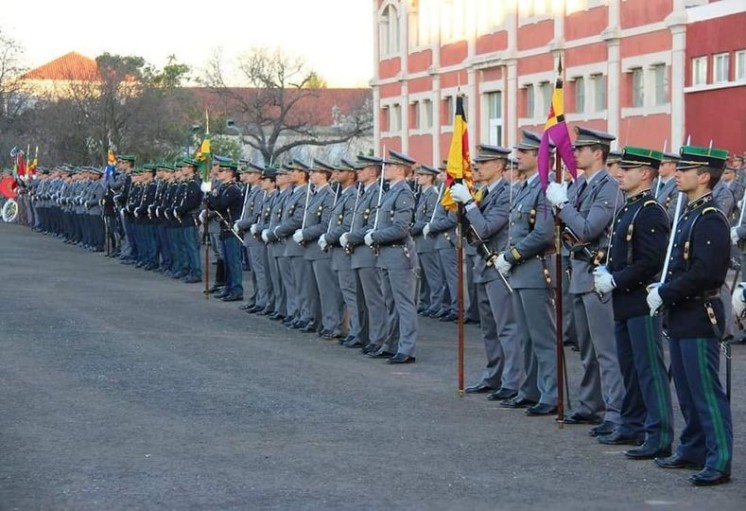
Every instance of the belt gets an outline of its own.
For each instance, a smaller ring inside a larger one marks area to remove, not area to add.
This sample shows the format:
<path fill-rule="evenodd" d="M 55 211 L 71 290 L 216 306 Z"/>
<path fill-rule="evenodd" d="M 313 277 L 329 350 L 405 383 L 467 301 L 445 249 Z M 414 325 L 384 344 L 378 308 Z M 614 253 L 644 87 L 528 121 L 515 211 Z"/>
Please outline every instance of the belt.
<path fill-rule="evenodd" d="M 688 300 L 709 300 L 713 298 L 720 297 L 721 292 L 719 288 L 718 289 L 708 290 L 701 293 L 697 295 L 691 297 L 687 297 Z"/>

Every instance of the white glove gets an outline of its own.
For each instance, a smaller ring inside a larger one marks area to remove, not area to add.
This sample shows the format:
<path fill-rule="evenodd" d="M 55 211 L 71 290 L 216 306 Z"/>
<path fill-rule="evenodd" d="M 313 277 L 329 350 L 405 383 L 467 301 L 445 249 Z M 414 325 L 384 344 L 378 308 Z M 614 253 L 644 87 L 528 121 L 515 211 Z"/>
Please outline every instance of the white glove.
<path fill-rule="evenodd" d="M 269 242 L 269 229 L 264 229 L 261 234 L 261 237 L 265 244 Z"/>
<path fill-rule="evenodd" d="M 256 235 L 256 234 L 258 230 L 258 225 L 256 224 L 252 224 L 250 227 L 249 231 L 250 231 L 252 235 Z"/>
<path fill-rule="evenodd" d="M 297 229 L 294 233 L 292 237 L 295 242 L 300 244 L 303 240 L 303 234 L 301 229 Z"/>
<path fill-rule="evenodd" d="M 348 241 L 349 233 L 346 232 L 341 235 L 339 240 L 340 244 L 340 246 L 345 247 L 348 245 Z"/>
<path fill-rule="evenodd" d="M 555 207 L 561 209 L 568 201 L 569 203 L 567 188 L 569 183 L 565 182 L 561 184 L 553 182 L 548 185 L 546 192 L 546 199 Z"/>
<path fill-rule="evenodd" d="M 424 238 L 427 238 L 429 234 L 430 230 L 430 223 L 426 223 L 424 227 L 423 228 L 422 233 Z"/>
<path fill-rule="evenodd" d="M 326 235 L 322 234 L 318 239 L 317 243 L 321 250 L 325 252 L 327 245 L 328 247 L 328 243 L 326 240 Z"/>
<path fill-rule="evenodd" d="M 594 269 L 593 273 L 594 281 L 594 288 L 598 293 L 603 294 L 610 292 L 615 289 L 616 285 L 612 275 L 608 271 L 605 265 L 600 265 Z"/>
<path fill-rule="evenodd" d="M 735 289 L 732 295 L 732 304 L 735 316 L 739 318 L 743 317 L 744 311 L 746 311 L 746 300 L 744 300 L 744 288 L 746 288 L 746 282 L 741 282 Z"/>
<path fill-rule="evenodd" d="M 659 294 L 659 283 L 655 283 L 648 286 L 648 294 L 646 299 L 648 305 L 650 309 L 650 315 L 655 316 L 659 311 L 663 304 L 663 301 Z"/>
<path fill-rule="evenodd" d="M 730 235 L 731 239 L 733 245 L 737 245 L 740 241 L 740 237 L 738 234 L 738 227 L 732 227 L 730 231 Z"/>
<path fill-rule="evenodd" d="M 473 199 L 472 195 L 469 191 L 468 187 L 461 183 L 456 183 L 451 186 L 450 191 L 451 196 L 454 201 L 461 203 L 466 203 Z"/>
<path fill-rule="evenodd" d="M 510 271 L 512 266 L 511 263 L 506 260 L 503 252 L 498 257 L 495 263 L 495 267 L 502 275 L 507 276 Z"/>
<path fill-rule="evenodd" d="M 239 233 L 239 221 L 235 221 L 233 225 L 232 230 L 237 233 L 238 231 Z"/>
<path fill-rule="evenodd" d="M 364 237 L 364 241 L 366 245 L 370 247 L 375 243 L 373 239 L 372 234 L 372 230 L 366 233 Z"/>

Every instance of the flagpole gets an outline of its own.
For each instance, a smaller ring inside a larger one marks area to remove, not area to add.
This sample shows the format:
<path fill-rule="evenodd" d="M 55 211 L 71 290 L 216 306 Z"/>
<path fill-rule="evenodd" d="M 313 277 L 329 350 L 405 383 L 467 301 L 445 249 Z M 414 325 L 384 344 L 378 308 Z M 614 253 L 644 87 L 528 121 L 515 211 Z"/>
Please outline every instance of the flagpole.
<path fill-rule="evenodd" d="M 459 203 L 457 210 L 457 222 L 456 226 L 457 240 L 457 281 L 458 285 L 457 296 L 457 324 L 458 346 L 458 393 L 460 397 L 464 397 L 464 311 L 463 266 L 464 261 L 463 246 L 462 217 L 463 219 L 463 204 Z"/>
<path fill-rule="evenodd" d="M 563 337 L 563 305 L 562 301 L 563 293 L 563 278 L 561 248 L 562 241 L 562 223 L 559 215 L 555 215 L 555 262 L 556 284 L 555 298 L 556 348 L 557 386 L 558 391 L 557 410 L 557 422 L 560 429 L 564 427 L 564 406 L 565 394 L 564 396 L 565 367 Z M 562 184 L 563 175 L 562 168 L 562 159 L 558 151 L 555 157 L 555 179 L 558 184 Z M 562 80 L 562 61 L 560 55 L 558 63 L 558 81 Z"/>

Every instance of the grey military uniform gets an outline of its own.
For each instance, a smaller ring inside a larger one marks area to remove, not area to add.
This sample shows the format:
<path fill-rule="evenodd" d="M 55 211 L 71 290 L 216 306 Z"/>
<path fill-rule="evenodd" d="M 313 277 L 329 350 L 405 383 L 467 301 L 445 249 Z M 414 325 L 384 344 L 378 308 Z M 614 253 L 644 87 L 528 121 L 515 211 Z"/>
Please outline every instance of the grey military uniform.
<path fill-rule="evenodd" d="M 621 423 L 620 413 L 625 390 L 618 360 L 614 332 L 613 310 L 610 296 L 600 297 L 594 292 L 593 263 L 584 251 L 571 250 L 571 267 L 570 292 L 573 296 L 572 306 L 579 349 L 584 372 L 580 385 L 577 412 L 585 416 L 598 418 L 616 424 Z M 617 209 L 624 203 L 618 184 L 603 168 L 590 177 L 586 174 L 578 186 L 574 200 L 563 207 L 558 214 L 563 223 L 573 231 L 578 238 L 590 244 L 588 248 L 591 252 L 608 250 L 609 229 Z"/>
<path fill-rule="evenodd" d="M 519 338 L 523 349 L 526 378 L 519 391 L 519 397 L 544 404 L 555 406 L 557 402 L 557 387 L 555 341 L 555 319 L 552 305 L 555 283 L 554 266 L 554 228 L 553 215 L 542 190 L 538 174 L 533 174 L 522 186 L 515 197 L 510 214 L 509 249 L 505 254 L 506 260 L 512 264 L 509 281 L 514 291 L 512 297 Z"/>
<path fill-rule="evenodd" d="M 274 194 L 268 225 L 266 227 L 269 231 L 267 248 L 275 297 L 276 311 L 285 318 L 292 318 L 296 316 L 298 311 L 298 305 L 297 296 L 294 289 L 294 275 L 288 259 L 284 255 L 287 242 L 286 238 L 281 239 L 274 235 L 273 231 L 281 222 L 287 202 L 292 193 L 292 187 L 287 186 L 284 190 L 277 190 Z M 272 259 L 275 263 L 272 268 Z"/>
<path fill-rule="evenodd" d="M 421 306 L 425 308 L 424 312 L 429 315 L 438 313 L 443 303 L 445 285 L 438 255 L 435 245 L 435 239 L 431 236 L 425 237 L 422 233 L 423 228 L 430 220 L 438 202 L 438 189 L 431 186 L 422 191 L 415 213 L 414 223 L 410 231 L 414 240 L 422 277 L 427 282 L 428 295 Z"/>
<path fill-rule="evenodd" d="M 372 233 L 372 237 L 379 250 L 378 263 L 383 273 L 382 278 L 387 280 L 392 296 L 398 318 L 387 315 L 387 321 L 389 326 L 398 320 L 398 348 L 395 353 L 407 356 L 414 356 L 417 336 L 417 318 L 415 302 L 414 270 L 417 264 L 417 258 L 414 243 L 409 233 L 410 226 L 414 211 L 414 198 L 406 181 L 402 180 L 392 184 L 382 201 L 376 228 Z"/>
<path fill-rule="evenodd" d="M 254 185 L 248 193 L 245 199 L 242 217 L 238 222 L 238 228 L 243 231 L 243 244 L 247 248 L 255 287 L 253 303 L 257 307 L 266 308 L 272 301 L 270 295 L 272 287 L 269 272 L 266 245 L 249 231 L 251 225 L 255 224 L 259 225 L 266 193 L 260 186 Z"/>
<path fill-rule="evenodd" d="M 476 288 L 481 330 L 487 357 L 487 364 L 480 381 L 493 388 L 518 390 L 525 379 L 525 371 L 521 346 L 514 315 L 511 294 L 494 266 L 487 266 L 488 253 L 482 248 L 482 255 L 477 257 L 474 269 L 474 280 Z M 501 179 L 491 186 L 484 189 L 482 200 L 478 206 L 473 204 L 465 206 L 466 216 L 470 224 L 485 244 L 486 249 L 491 253 L 499 253 L 508 243 L 508 227 L 511 199 L 511 188 L 505 180 Z"/>
<path fill-rule="evenodd" d="M 667 213 L 671 222 L 673 220 L 677 203 L 677 198 L 679 194 L 674 178 L 672 177 L 664 183 L 657 185 L 656 201 L 663 206 Z M 682 204 L 681 208 L 682 212 L 685 204 Z"/>
<path fill-rule="evenodd" d="M 456 244 L 456 226 L 457 220 L 456 213 L 449 211 L 439 203 L 437 203 L 434 217 L 430 223 L 430 231 L 429 236 L 435 238 L 435 248 L 438 254 L 442 279 L 446 283 L 448 292 L 448 299 L 441 304 L 441 312 L 445 312 L 450 315 L 457 315 L 458 280 Z"/>

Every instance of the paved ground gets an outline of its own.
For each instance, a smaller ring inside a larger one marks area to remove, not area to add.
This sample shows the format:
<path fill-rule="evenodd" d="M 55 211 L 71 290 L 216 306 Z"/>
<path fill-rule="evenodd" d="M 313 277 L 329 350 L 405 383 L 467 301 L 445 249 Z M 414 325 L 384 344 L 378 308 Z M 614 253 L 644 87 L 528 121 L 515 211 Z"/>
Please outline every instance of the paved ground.
<path fill-rule="evenodd" d="M 14 225 L 0 224 L 0 284 L 3 298 L 0 327 L 0 510 L 51 510 L 438 509 L 635 509 L 661 507 L 673 509 L 746 509 L 746 444 L 743 433 L 746 405 L 746 346 L 734 347 L 734 407 L 736 446 L 733 483 L 717 488 L 693 488 L 685 479 L 689 472 L 663 471 L 651 463 L 624 460 L 621 448 L 604 447 L 590 438 L 584 426 L 568 426 L 561 430 L 548 418 L 527 418 L 519 411 L 504 410 L 480 397 L 456 397 L 456 326 L 422 319 L 417 364 L 396 368 L 312 336 L 287 330 L 264 318 L 250 317 L 231 304 L 202 298 L 199 288 L 126 266 Z M 484 356 L 476 327 L 467 327 L 467 375 L 477 376 Z M 577 354 L 567 352 L 574 384 L 578 374 Z"/>

